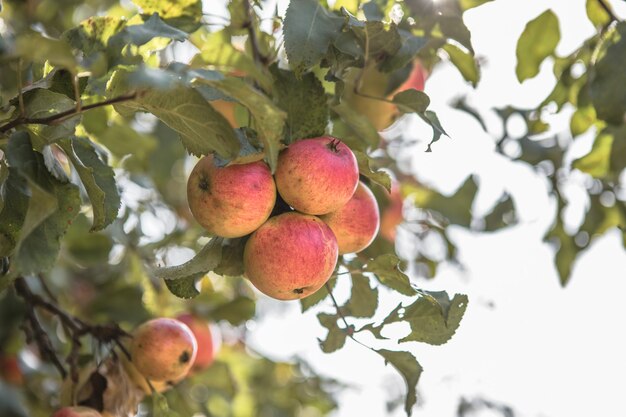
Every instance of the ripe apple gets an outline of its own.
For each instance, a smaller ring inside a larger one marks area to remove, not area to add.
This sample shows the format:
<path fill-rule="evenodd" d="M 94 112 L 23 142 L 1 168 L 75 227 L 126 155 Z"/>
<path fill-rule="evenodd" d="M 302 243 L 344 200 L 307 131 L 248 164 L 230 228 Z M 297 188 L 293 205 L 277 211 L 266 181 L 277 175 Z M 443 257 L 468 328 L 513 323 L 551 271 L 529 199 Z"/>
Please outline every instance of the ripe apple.
<path fill-rule="evenodd" d="M 336 210 L 348 202 L 354 193 L 358 183 L 359 173 L 356 159 L 349 147 L 337 139 L 328 136 L 295 141 L 280 153 L 275 175 L 277 189 L 282 198 L 293 208 L 303 213 L 317 215 L 329 213 Z"/>
<path fill-rule="evenodd" d="M 88 407 L 77 406 L 75 407 L 64 407 L 56 411 L 51 417 L 102 417 L 102 414 L 96 410 Z"/>
<path fill-rule="evenodd" d="M 213 156 L 209 155 L 200 159 L 190 174 L 187 185 L 188 204 L 195 219 L 208 231 L 213 234 L 229 238 L 240 237 L 251 233 L 267 220 L 273 208 L 276 198 L 276 187 L 268 166 L 262 161 L 244 164 L 235 164 L 224 167 L 216 167 Z"/>
<path fill-rule="evenodd" d="M 351 199 L 342 207 L 331 213 L 321 216 L 321 219 L 329 226 L 336 236 L 338 244 L 339 254 L 352 253 L 359 252 L 369 246 L 376 236 L 379 226 L 379 208 L 375 197 L 369 188 L 360 181 L 357 188 Z"/>
<path fill-rule="evenodd" d="M 412 88 L 423 91 L 427 72 L 419 59 L 414 59 L 413 67 L 407 79 L 395 90 L 389 93 L 389 75 L 378 70 L 374 62 L 361 69 L 354 68 L 350 70 L 346 79 L 347 87 L 344 93 L 343 99 L 350 103 L 355 110 L 368 118 L 371 124 L 379 131 L 387 129 L 395 120 L 400 115 L 395 105 L 387 101 L 376 99 L 379 97 L 391 100 L 396 93 Z M 361 70 L 363 71 L 361 76 L 359 94 L 355 94 L 354 87 Z"/>
<path fill-rule="evenodd" d="M 24 381 L 24 377 L 20 368 L 18 360 L 16 356 L 12 355 L 4 356 L 0 354 L 0 377 L 6 381 L 15 385 L 21 385 Z"/>
<path fill-rule="evenodd" d="M 337 239 L 330 228 L 320 219 L 314 216 L 293 212 L 289 212 L 271 218 L 252 234 L 245 247 L 244 254 L 244 264 L 245 274 L 255 287 L 268 296 L 281 300 L 287 300 L 303 298 L 317 291 L 330 277 L 337 263 L 338 253 Z"/>
<path fill-rule="evenodd" d="M 193 334 L 187 325 L 178 320 L 169 318 L 158 318 L 145 322 L 134 331 L 131 346 L 131 354 L 133 363 L 139 372 L 149 379 L 157 381 L 175 381 L 187 374 L 191 368 L 197 353 L 197 342 Z"/>
<path fill-rule="evenodd" d="M 121 354 L 117 356 L 120 360 L 126 373 L 135 386 L 143 391 L 147 395 L 152 395 L 152 390 L 161 393 L 166 391 L 182 380 L 184 376 L 174 381 L 162 381 L 148 380 L 135 366 L 132 361 L 128 360 L 125 354 Z"/>
<path fill-rule="evenodd" d="M 398 182 L 393 181 L 391 192 L 389 196 L 389 205 L 384 209 L 382 214 L 379 234 L 385 239 L 392 243 L 395 242 L 397 226 L 403 221 L 403 199 Z"/>
<path fill-rule="evenodd" d="M 176 318 L 185 324 L 190 328 L 196 339 L 198 347 L 196 358 L 193 364 L 193 369 L 199 370 L 207 368 L 214 361 L 214 348 L 212 335 L 208 323 L 201 318 L 190 314 L 182 314 Z"/>

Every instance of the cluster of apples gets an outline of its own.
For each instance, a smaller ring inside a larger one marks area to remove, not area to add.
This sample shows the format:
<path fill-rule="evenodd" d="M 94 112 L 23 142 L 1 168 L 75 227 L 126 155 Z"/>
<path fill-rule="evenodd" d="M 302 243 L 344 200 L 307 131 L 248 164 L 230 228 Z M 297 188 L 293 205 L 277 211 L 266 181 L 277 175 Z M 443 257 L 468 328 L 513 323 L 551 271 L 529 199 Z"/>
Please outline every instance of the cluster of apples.
<path fill-rule="evenodd" d="M 376 236 L 379 225 L 378 205 L 373 193 L 360 181 L 356 157 L 349 148 L 337 138 L 323 136 L 297 141 L 280 152 L 274 177 L 267 165 L 262 161 L 218 167 L 211 155 L 201 158 L 189 176 L 187 188 L 189 207 L 196 220 L 211 234 L 228 238 L 242 237 L 251 234 L 244 248 L 244 265 L 245 275 L 255 287 L 268 296 L 282 300 L 299 299 L 312 294 L 325 284 L 334 271 L 339 254 L 359 252 L 367 247 Z M 276 214 L 277 192 L 288 207 L 286 212 Z"/>
<path fill-rule="evenodd" d="M 143 323 L 135 329 L 130 349 L 131 361 L 123 355 L 119 355 L 127 375 L 137 388 L 149 395 L 154 391 L 163 392 L 182 380 L 191 372 L 200 371 L 210 366 L 214 358 L 214 349 L 211 331 L 206 321 L 191 314 L 182 314 L 177 319 L 169 318 L 156 318 Z M 112 417 L 111 413 L 105 411 L 101 412 L 89 407 L 79 406 L 64 407 L 55 412 L 51 417 Z"/>

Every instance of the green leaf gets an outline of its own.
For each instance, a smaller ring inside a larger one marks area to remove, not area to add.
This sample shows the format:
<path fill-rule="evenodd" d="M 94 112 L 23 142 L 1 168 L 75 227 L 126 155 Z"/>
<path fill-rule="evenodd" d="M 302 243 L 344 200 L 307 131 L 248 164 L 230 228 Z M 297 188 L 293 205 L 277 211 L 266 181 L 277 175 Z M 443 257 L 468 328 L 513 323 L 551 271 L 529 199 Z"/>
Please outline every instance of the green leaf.
<path fill-rule="evenodd" d="M 49 173 L 45 165 L 43 156 L 38 152 L 34 151 L 28 134 L 24 132 L 17 132 L 10 138 L 6 156 L 11 167 L 27 180 L 31 196 L 19 237 L 12 260 L 12 269 L 15 274 L 32 274 L 49 270 L 54 266 L 60 247 L 60 240 L 80 209 L 80 199 L 78 188 L 69 182 L 61 182 Z M 0 283 L 0 288 L 9 282 Z"/>
<path fill-rule="evenodd" d="M 446 218 L 450 223 L 459 225 L 465 227 L 469 227 L 472 219 L 471 208 L 474 199 L 478 188 L 473 176 L 470 176 L 452 196 L 444 196 L 434 191 L 421 186 L 413 187 L 407 184 L 405 192 L 408 197 L 412 199 L 416 207 L 431 210 L 438 212 Z"/>
<path fill-rule="evenodd" d="M 285 48 L 290 65 L 298 77 L 305 71 L 318 63 L 326 53 L 331 42 L 341 33 L 341 29 L 344 23 L 344 19 L 329 12 L 317 0 L 291 0 L 287 9 L 284 22 L 284 32 Z"/>
<path fill-rule="evenodd" d="M 84 186 L 93 208 L 93 223 L 91 231 L 101 230 L 110 224 L 116 219 L 121 202 L 119 192 L 116 186 L 113 170 L 101 159 L 93 145 L 88 139 L 80 137 L 75 137 L 71 139 L 65 139 L 60 142 L 60 145 L 72 163 Z"/>
<path fill-rule="evenodd" d="M 231 277 L 243 275 L 244 271 L 243 264 L 243 255 L 246 241 L 243 237 L 238 239 L 229 239 L 223 243 L 221 261 L 214 270 L 216 274 L 224 276 L 231 276 Z"/>
<path fill-rule="evenodd" d="M 278 106 L 287 113 L 287 137 L 289 143 L 299 139 L 322 136 L 325 132 L 329 117 L 329 109 L 325 92 L 321 82 L 317 78 L 314 73 L 306 73 L 298 80 L 293 72 L 279 69 L 275 66 L 271 68 L 275 79 L 274 90 Z"/>
<path fill-rule="evenodd" d="M 190 260 L 183 264 L 175 266 L 156 268 L 153 272 L 155 277 L 166 280 L 177 280 L 193 278 L 194 279 L 211 271 L 219 265 L 222 255 L 222 238 L 213 238 Z"/>
<path fill-rule="evenodd" d="M 18 242 L 20 230 L 25 220 L 30 198 L 26 181 L 18 172 L 16 168 L 9 168 L 8 176 L 0 189 L 3 205 L 0 215 L 0 257 L 5 257 L 10 256 Z"/>
<path fill-rule="evenodd" d="M 433 345 L 441 345 L 447 342 L 454 334 L 458 327 L 467 307 L 468 300 L 466 295 L 457 294 L 448 302 L 447 297 L 441 297 L 441 294 L 431 293 L 417 299 L 414 303 L 399 310 L 397 309 L 388 317 L 384 321 L 385 325 L 390 323 L 405 322 L 409 323 L 411 330 L 410 334 L 399 341 L 402 342 L 415 341 L 427 343 Z"/>
<path fill-rule="evenodd" d="M 407 386 L 407 393 L 405 401 L 405 411 L 409 417 L 412 413 L 412 409 L 416 402 L 417 398 L 416 391 L 416 387 L 423 369 L 414 356 L 409 352 L 385 350 L 386 349 L 376 350 L 385 360 L 385 364 L 390 363 L 402 376 Z"/>
<path fill-rule="evenodd" d="M 430 100 L 428 96 L 421 91 L 411 88 L 403 91 L 394 95 L 393 100 L 394 103 L 402 113 L 424 113 L 430 104 Z"/>
<path fill-rule="evenodd" d="M 401 47 L 397 52 L 380 64 L 380 69 L 384 72 L 391 72 L 404 67 L 412 61 L 420 50 L 427 44 L 428 38 L 419 36 L 416 36 L 410 32 L 402 29 L 397 30 L 401 40 Z"/>
<path fill-rule="evenodd" d="M 187 33 L 167 24 L 155 13 L 148 18 L 143 24 L 126 26 L 120 33 L 116 35 L 109 40 L 109 44 L 118 44 L 122 45 L 130 43 L 139 46 L 143 45 L 157 37 L 170 39 L 182 42 L 188 38 Z"/>
<path fill-rule="evenodd" d="M 174 411 L 170 409 L 167 399 L 164 395 L 157 392 L 153 392 L 151 397 L 152 399 L 152 415 L 155 417 L 179 417 L 179 414 Z"/>
<path fill-rule="evenodd" d="M 593 106 L 590 105 L 582 107 L 579 106 L 573 114 L 570 123 L 570 129 L 573 137 L 579 136 L 584 133 L 597 121 L 595 109 Z"/>
<path fill-rule="evenodd" d="M 285 112 L 281 110 L 265 95 L 240 79 L 234 78 L 225 78 L 227 79 L 217 81 L 202 79 L 198 79 L 198 82 L 205 83 L 216 88 L 236 100 L 249 110 L 254 119 L 256 129 L 263 144 L 267 160 L 272 172 L 275 171 L 279 152 L 281 147 L 282 134 L 286 116 Z"/>
<path fill-rule="evenodd" d="M 242 51 L 234 47 L 231 41 L 231 35 L 227 30 L 223 30 L 210 33 L 200 30 L 196 34 L 192 35 L 190 39 L 193 44 L 201 51 L 192 61 L 192 66 L 199 64 L 211 65 L 235 72 L 242 72 L 256 81 L 264 91 L 271 91 L 273 87 L 273 81 L 270 75 L 264 68 L 257 66 L 253 58 Z"/>
<path fill-rule="evenodd" d="M 394 23 L 386 24 L 380 21 L 366 21 L 364 27 L 353 28 L 355 33 L 361 40 L 364 45 L 368 45 L 368 50 L 367 52 L 369 57 L 386 56 L 393 56 L 401 49 L 402 41 L 396 25 Z"/>
<path fill-rule="evenodd" d="M 195 297 L 200 294 L 200 293 L 196 287 L 196 280 L 204 275 L 202 272 L 197 274 L 190 275 L 179 279 L 166 279 L 165 284 L 169 291 L 174 295 L 179 298 L 184 299 L 190 299 Z"/>
<path fill-rule="evenodd" d="M 351 297 L 345 305 L 340 308 L 344 314 L 359 318 L 368 318 L 374 315 L 378 306 L 378 288 L 370 288 L 369 279 L 361 274 L 351 274 L 352 284 Z"/>
<path fill-rule="evenodd" d="M 544 240 L 555 240 L 558 244 L 558 248 L 555 255 L 555 265 L 559 276 L 560 284 L 564 287 L 570 281 L 573 264 L 581 248 L 576 245 L 574 238 L 567 233 L 564 228 L 562 222 L 558 219 L 553 229 L 549 231 Z"/>
<path fill-rule="evenodd" d="M 468 50 L 471 54 L 475 54 L 473 48 L 471 41 L 471 35 L 461 16 L 445 15 L 439 15 L 437 19 L 441 31 L 446 38 L 452 39 L 458 42 Z"/>
<path fill-rule="evenodd" d="M 331 353 L 343 347 L 345 343 L 347 335 L 346 330 L 340 328 L 337 324 L 338 316 L 325 313 L 318 313 L 318 319 L 322 325 L 328 329 L 328 333 L 326 339 L 323 341 L 320 340 L 320 346 L 323 352 L 327 353 Z"/>
<path fill-rule="evenodd" d="M 327 289 L 325 284 L 325 286 L 323 286 L 314 293 L 304 298 L 300 299 L 301 309 L 302 313 L 306 311 L 312 307 L 318 304 L 329 296 L 329 289 Z M 332 277 L 327 282 L 331 292 L 333 290 L 337 282 L 337 277 Z"/>
<path fill-rule="evenodd" d="M 203 15 L 202 8 L 202 0 L 133 0 L 134 3 L 141 8 L 143 13 L 147 15 L 152 15 L 156 13 L 170 25 L 180 28 L 190 33 L 196 30 L 200 24 Z"/>
<path fill-rule="evenodd" d="M 610 123 L 617 125 L 623 124 L 626 111 L 626 95 L 622 94 L 623 87 L 626 83 L 626 72 L 622 71 L 622 68 L 626 67 L 626 22 L 620 22 L 615 27 L 615 31 L 612 36 L 608 36 L 606 51 L 591 69 L 590 92 L 591 99 L 596 111 L 598 118 L 605 120 Z"/>
<path fill-rule="evenodd" d="M 357 160 L 360 174 L 366 177 L 385 188 L 389 192 L 391 192 L 391 179 L 388 173 L 381 170 L 373 171 L 370 166 L 370 162 L 373 160 L 366 153 L 359 151 L 354 150 L 353 152 Z"/>
<path fill-rule="evenodd" d="M 596 138 L 590 152 L 584 156 L 573 161 L 572 163 L 572 167 L 588 174 L 589 174 L 595 178 L 604 178 L 609 174 L 610 168 L 610 158 L 613 145 L 614 137 L 606 131 L 602 131 Z"/>
<path fill-rule="evenodd" d="M 504 227 L 511 225 L 517 222 L 517 218 L 513 201 L 510 195 L 506 192 L 505 198 L 500 200 L 488 215 L 484 219 L 485 224 L 484 231 L 489 232 L 499 230 Z"/>
<path fill-rule="evenodd" d="M 459 2 L 462 9 L 464 11 L 468 10 L 472 8 L 477 7 L 481 5 L 489 2 L 494 0 L 460 0 Z"/>
<path fill-rule="evenodd" d="M 32 32 L 18 37 L 15 43 L 16 53 L 26 60 L 41 63 L 48 62 L 54 66 L 65 68 L 75 74 L 77 73 L 77 65 L 75 57 L 70 46 L 64 41 L 45 37 L 36 32 Z"/>
<path fill-rule="evenodd" d="M 459 71 L 465 80 L 471 83 L 474 88 L 476 87 L 480 78 L 480 70 L 477 62 L 471 54 L 452 44 L 448 43 L 443 46 L 444 50 L 448 55 L 452 63 Z"/>
<path fill-rule="evenodd" d="M 66 95 L 57 93 L 44 89 L 38 89 L 29 91 L 24 94 L 24 104 L 27 118 L 44 118 L 71 109 L 75 107 L 74 101 L 69 99 Z M 62 138 L 70 136 L 74 134 L 76 126 L 80 120 L 80 116 L 75 116 L 55 125 L 37 124 L 28 125 L 29 129 L 35 136 L 33 143 L 35 149 L 41 151 L 45 145 L 52 143 Z"/>
<path fill-rule="evenodd" d="M 239 145 L 234 132 L 224 117 L 212 108 L 199 92 L 190 87 L 175 85 L 167 91 L 151 90 L 141 94 L 136 100 L 125 102 L 123 108 L 148 111 L 153 114 L 170 127 L 179 133 L 184 146 L 191 153 L 197 156 L 201 156 L 214 152 L 225 158 L 231 158 L 237 155 L 239 150 Z M 127 73 L 117 71 L 109 83 L 107 89 L 110 97 L 116 97 L 126 90 L 124 87 L 127 83 Z"/>
<path fill-rule="evenodd" d="M 210 313 L 211 319 L 217 321 L 224 320 L 228 321 L 231 325 L 236 326 L 243 323 L 248 320 L 252 319 L 254 317 L 256 309 L 254 300 L 244 296 L 238 297 L 233 300 L 219 306 Z"/>
<path fill-rule="evenodd" d="M 423 113 L 419 114 L 420 118 L 430 125 L 433 130 L 433 137 L 427 147 L 427 152 L 431 152 L 431 145 L 435 142 L 439 140 L 442 134 L 448 136 L 448 135 L 443 128 L 435 112 L 428 110 Z"/>
<path fill-rule="evenodd" d="M 380 137 L 377 130 L 366 116 L 353 109 L 353 107 L 348 103 L 344 101 L 340 103 L 332 106 L 332 110 L 341 117 L 342 120 L 361 142 L 363 142 L 365 146 L 377 147 L 380 141 Z"/>
<path fill-rule="evenodd" d="M 544 59 L 553 54 L 556 47 L 560 40 L 560 30 L 557 16 L 550 9 L 546 11 L 528 23 L 518 41 L 516 49 L 517 62 L 516 71 L 517 78 L 521 82 L 527 79 L 535 77 L 539 72 L 539 68 Z"/>
<path fill-rule="evenodd" d="M 384 254 L 368 262 L 364 271 L 373 273 L 380 283 L 404 295 L 411 296 L 417 294 L 417 291 L 412 287 L 408 276 L 401 271 L 400 266 L 401 261 L 395 254 Z"/>
<path fill-rule="evenodd" d="M 596 28 L 605 26 L 609 24 L 611 19 L 609 15 L 606 11 L 601 5 L 599 0 L 586 0 L 586 12 L 589 19 L 593 24 Z M 606 6 L 612 10 L 611 5 L 606 1 Z"/>

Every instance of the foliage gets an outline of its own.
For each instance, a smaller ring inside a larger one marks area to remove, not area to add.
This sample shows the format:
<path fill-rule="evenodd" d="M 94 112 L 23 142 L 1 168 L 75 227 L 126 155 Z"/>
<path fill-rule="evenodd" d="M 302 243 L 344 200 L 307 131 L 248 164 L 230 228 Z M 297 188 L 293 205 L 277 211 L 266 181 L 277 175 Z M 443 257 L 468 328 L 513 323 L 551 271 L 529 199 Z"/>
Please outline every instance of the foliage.
<path fill-rule="evenodd" d="M 340 2 L 331 9 L 325 0 L 291 0 L 284 16 L 272 15 L 270 32 L 259 18 L 264 2 L 229 1 L 230 19 L 214 21 L 203 13 L 201 0 L 61 1 L 43 3 L 33 11 L 27 2 L 0 2 L 0 277 L 0 357 L 35 351 L 43 361 L 27 370 L 24 389 L 0 389 L 1 414 L 46 416 L 61 403 L 60 388 L 78 382 L 78 374 L 103 358 L 122 356 L 125 332 L 153 316 L 172 316 L 189 310 L 236 336 L 223 347 L 214 366 L 181 382 L 176 389 L 143 402 L 156 415 L 325 415 L 337 406 L 333 396 L 338 384 L 318 376 L 304 362 L 280 363 L 253 353 L 245 345 L 246 321 L 256 318 L 255 294 L 243 275 L 243 248 L 246 238 L 229 239 L 207 236 L 191 217 L 184 192 L 189 168 L 195 157 L 214 152 L 222 165 L 264 159 L 274 171 L 280 150 L 297 140 L 327 133 L 341 138 L 356 154 L 362 179 L 373 187 L 383 214 L 393 203 L 394 182 L 405 209 L 400 229 L 417 242 L 437 238 L 444 256 L 420 248 L 408 258 L 400 258 L 393 242 L 381 235 L 362 254 L 341 256 L 336 272 L 324 288 L 300 302 L 304 315 L 314 311 L 327 333 L 319 348 L 332 353 L 369 332 L 388 348 L 370 349 L 397 370 L 408 386 L 403 408 L 409 416 L 415 405 L 422 366 L 402 343 L 412 341 L 441 345 L 454 336 L 469 303 L 466 295 L 421 290 L 419 278 L 435 276 L 440 262 L 456 262 L 456 248 L 449 236 L 450 226 L 493 231 L 516 223 L 515 202 L 506 194 L 482 219 L 470 210 L 480 185 L 470 176 L 453 195 L 443 195 L 400 168 L 390 142 L 381 138 L 373 121 L 347 103 L 348 97 L 365 98 L 384 104 L 397 117 L 417 117 L 434 131 L 423 151 L 435 151 L 447 124 L 432 111 L 427 93 L 413 89 L 397 92 L 416 59 L 430 72 L 445 57 L 473 87 L 480 82 L 481 72 L 462 13 L 488 1 L 460 0 L 438 4 L 428 0 L 383 0 Z M 537 109 L 496 108 L 504 126 L 511 115 L 522 115 L 528 126 L 527 136 L 514 140 L 505 132 L 495 145 L 499 153 L 537 168 L 551 164 L 550 181 L 559 211 L 545 239 L 557 242 L 556 265 L 563 285 L 567 284 L 575 258 L 594 238 L 617 226 L 625 231 L 626 207 L 619 195 L 625 166 L 624 27 L 602 0 L 587 0 L 587 13 L 598 32 L 565 58 L 555 53 L 560 37 L 558 17 L 549 9 L 527 24 L 518 44 L 516 73 L 520 82 L 535 76 L 546 59 L 552 61 L 557 84 Z M 597 136 L 590 152 L 570 164 L 564 158 L 571 142 L 536 139 L 549 128 L 540 117 L 553 104 L 560 110 L 572 106 L 571 138 L 592 130 Z M 560 187 L 574 169 L 590 176 L 588 213 L 574 236 L 561 217 L 568 204 Z M 382 81 L 376 96 L 361 90 L 369 68 L 374 68 Z M 338 280 L 350 280 L 350 298 L 340 306 L 332 293 Z M 386 329 L 402 321 L 410 330 L 404 337 L 388 340 Z M 395 297 L 401 300 L 393 311 L 380 311 L 380 297 Z M 461 99 L 455 105 L 485 125 L 481 115 Z M 175 60 L 179 51 L 196 53 L 186 63 Z M 507 143 L 518 143 L 519 155 L 506 155 Z M 406 272 L 409 265 L 425 276 L 411 278 Z M 103 402 L 103 392 L 95 392 L 89 400 Z M 219 109 L 231 105 L 233 118 Z M 26 339 L 18 328 L 26 322 Z"/>

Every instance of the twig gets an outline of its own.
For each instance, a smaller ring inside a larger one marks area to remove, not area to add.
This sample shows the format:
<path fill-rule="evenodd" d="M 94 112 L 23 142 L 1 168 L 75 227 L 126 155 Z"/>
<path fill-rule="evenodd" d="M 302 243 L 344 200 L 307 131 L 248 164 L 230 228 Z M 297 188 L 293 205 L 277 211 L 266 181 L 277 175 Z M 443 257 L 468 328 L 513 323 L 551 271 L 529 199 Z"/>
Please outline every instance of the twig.
<path fill-rule="evenodd" d="M 17 62 L 17 82 L 19 91 L 18 92 L 18 103 L 20 115 L 20 117 L 24 117 L 25 115 L 25 110 L 23 94 L 22 90 L 23 86 L 22 75 L 22 59 L 20 58 Z"/>
<path fill-rule="evenodd" d="M 94 108 L 105 106 L 135 99 L 138 95 L 137 91 L 133 93 L 116 97 L 100 102 L 82 106 L 79 111 L 75 108 L 71 109 L 45 117 L 37 118 L 33 118 L 21 116 L 0 127 L 0 133 L 4 133 L 11 129 L 24 124 L 39 124 L 52 125 L 57 124 L 66 119 Z"/>
<path fill-rule="evenodd" d="M 19 278 L 15 280 L 14 286 L 17 293 L 30 305 L 26 312 L 32 335 L 36 342 L 42 357 L 46 358 L 52 362 L 52 363 L 59 372 L 62 378 L 66 378 L 67 372 L 57 356 L 55 351 L 49 338 L 38 319 L 35 312 L 34 305 L 30 303 L 30 296 L 33 295 L 23 278 Z"/>
<path fill-rule="evenodd" d="M 101 325 L 95 325 L 87 323 L 82 320 L 67 313 L 57 305 L 32 292 L 24 278 L 19 276 L 14 283 L 15 290 L 24 300 L 28 306 L 27 313 L 31 329 L 42 355 L 52 361 L 64 379 L 67 375 L 67 372 L 59 360 L 47 334 L 36 317 L 36 309 L 40 308 L 50 313 L 59 319 L 72 344 L 70 352 L 66 357 L 66 361 L 69 366 L 71 380 L 78 383 L 78 359 L 82 345 L 81 338 L 88 334 L 101 343 L 115 343 L 126 355 L 130 356 L 118 339 L 124 337 L 130 337 L 130 335 L 121 329 L 117 324 Z M 47 286 L 43 285 L 50 298 L 55 299 Z"/>
<path fill-rule="evenodd" d="M 82 104 L 80 91 L 79 80 L 78 75 L 74 74 L 72 77 L 72 83 L 74 91 L 76 106 L 76 113 L 80 113 L 82 110 Z"/>
<path fill-rule="evenodd" d="M 247 29 L 252 49 L 253 58 L 255 62 L 260 63 L 264 65 L 268 65 L 268 58 L 261 53 L 254 25 L 253 26 L 254 18 L 254 12 L 249 0 L 243 0 L 242 4 L 246 8 L 247 20 L 244 26 Z"/>
<path fill-rule="evenodd" d="M 329 284 L 326 281 L 325 286 L 325 287 L 329 294 L 338 314 L 344 323 L 346 327 L 346 332 L 350 327 L 350 326 L 347 321 L 340 308 L 333 294 Z"/>

